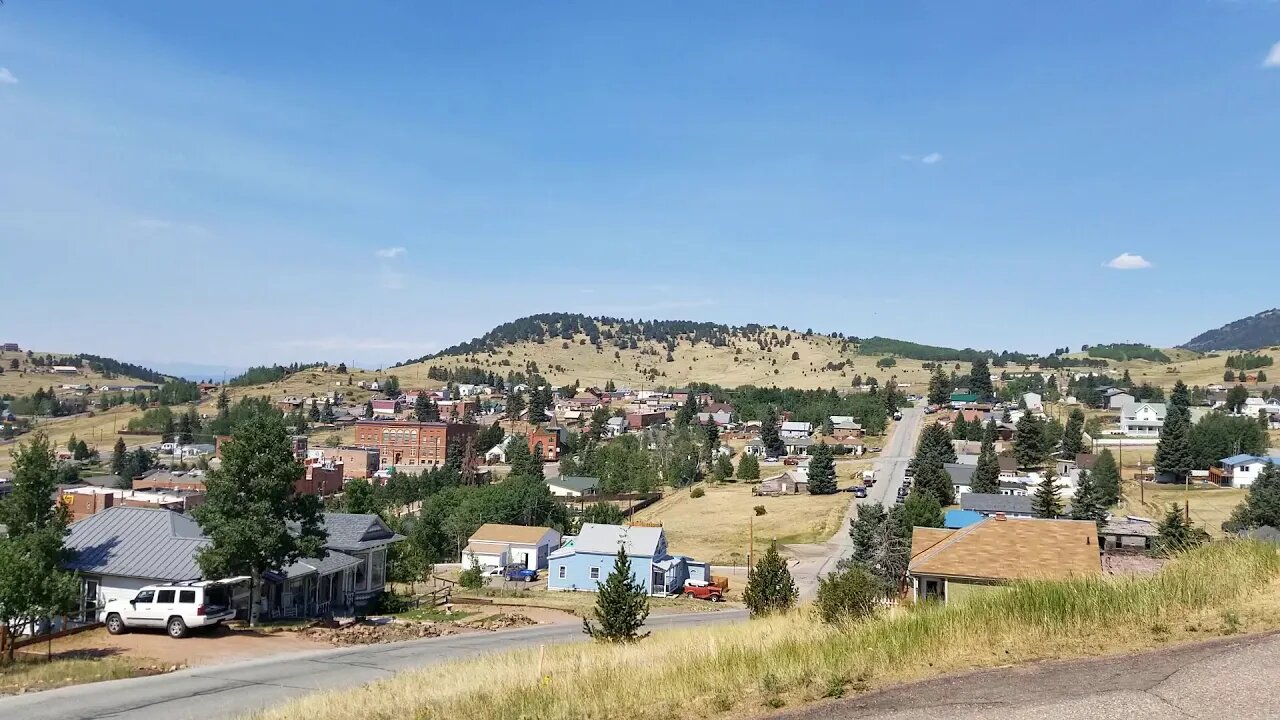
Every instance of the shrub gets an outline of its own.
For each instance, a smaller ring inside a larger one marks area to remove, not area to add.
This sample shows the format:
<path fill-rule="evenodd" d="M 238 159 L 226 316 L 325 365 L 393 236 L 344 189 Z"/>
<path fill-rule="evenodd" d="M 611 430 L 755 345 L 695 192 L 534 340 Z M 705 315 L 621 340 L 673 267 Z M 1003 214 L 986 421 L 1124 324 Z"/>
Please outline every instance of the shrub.
<path fill-rule="evenodd" d="M 483 588 L 486 583 L 486 578 L 482 569 L 473 554 L 471 558 L 471 566 L 459 574 L 459 585 L 464 588 L 472 590 L 478 590 Z"/>
<path fill-rule="evenodd" d="M 816 601 L 816 607 L 820 618 L 826 623 L 835 624 L 858 621 L 870 616 L 875 610 L 877 598 L 883 597 L 883 588 L 878 579 L 860 567 L 851 567 L 820 578 Z"/>
<path fill-rule="evenodd" d="M 705 490 L 701 487 L 696 487 L 691 490 L 690 497 L 695 499 L 703 497 L 705 494 Z"/>
<path fill-rule="evenodd" d="M 754 508 L 755 516 L 764 516 L 767 512 L 767 508 L 763 505 L 756 505 Z"/>

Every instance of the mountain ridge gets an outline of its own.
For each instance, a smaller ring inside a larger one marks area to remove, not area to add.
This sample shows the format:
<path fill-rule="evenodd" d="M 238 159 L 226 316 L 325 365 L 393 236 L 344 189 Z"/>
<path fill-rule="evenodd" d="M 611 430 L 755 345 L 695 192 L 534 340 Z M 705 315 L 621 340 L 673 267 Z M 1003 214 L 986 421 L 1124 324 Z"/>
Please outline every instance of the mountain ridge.
<path fill-rule="evenodd" d="M 1248 317 L 1235 320 L 1215 329 L 1201 333 L 1178 347 L 1199 352 L 1209 352 L 1227 350 L 1253 350 L 1280 345 L 1280 308 L 1273 308 Z"/>

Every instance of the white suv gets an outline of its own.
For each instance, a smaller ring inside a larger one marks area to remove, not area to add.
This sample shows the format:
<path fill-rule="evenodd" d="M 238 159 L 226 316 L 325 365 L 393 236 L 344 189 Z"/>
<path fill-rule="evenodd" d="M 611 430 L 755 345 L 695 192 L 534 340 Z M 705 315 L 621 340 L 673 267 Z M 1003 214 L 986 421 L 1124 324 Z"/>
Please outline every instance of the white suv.
<path fill-rule="evenodd" d="M 120 634 L 134 628 L 164 628 L 172 638 L 184 638 L 192 628 L 211 627 L 235 617 L 235 611 L 229 607 L 227 581 L 190 581 L 179 583 L 145 586 L 130 600 L 119 599 L 108 602 L 104 610 L 107 630 L 112 634 Z"/>

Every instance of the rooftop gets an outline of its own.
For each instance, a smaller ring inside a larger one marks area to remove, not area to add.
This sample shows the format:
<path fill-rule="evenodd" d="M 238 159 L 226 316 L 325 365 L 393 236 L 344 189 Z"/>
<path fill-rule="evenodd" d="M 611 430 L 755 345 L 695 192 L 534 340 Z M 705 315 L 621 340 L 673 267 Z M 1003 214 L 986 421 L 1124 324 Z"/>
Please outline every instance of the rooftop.
<path fill-rule="evenodd" d="M 1096 524 L 1087 521 L 991 517 L 963 529 L 943 530 L 932 528 L 913 529 L 912 554 L 909 569 L 911 574 L 996 580 L 1059 579 L 1100 575 L 1101 571 Z"/>
<path fill-rule="evenodd" d="M 540 526 L 529 526 L 489 523 L 481 525 L 469 539 L 471 543 L 482 542 L 531 544 L 537 543 L 551 528 Z"/>

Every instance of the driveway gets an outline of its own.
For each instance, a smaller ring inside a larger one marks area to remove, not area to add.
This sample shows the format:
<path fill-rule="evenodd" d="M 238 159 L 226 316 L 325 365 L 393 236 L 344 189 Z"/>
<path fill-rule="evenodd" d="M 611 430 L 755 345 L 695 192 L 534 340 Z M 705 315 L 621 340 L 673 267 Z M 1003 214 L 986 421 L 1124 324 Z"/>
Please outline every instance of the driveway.
<path fill-rule="evenodd" d="M 904 720 L 921 718 L 943 720 L 1049 720 L 1116 719 L 1155 720 L 1197 718 L 1246 720 L 1278 717 L 1280 707 L 1280 634 L 1230 638 L 1137 654 L 1100 659 L 1045 663 L 972 673 L 906 685 L 853 698 L 770 715 L 775 720 Z"/>
<path fill-rule="evenodd" d="M 875 464 L 875 484 L 868 489 L 867 497 L 852 502 L 839 530 L 825 544 L 799 545 L 788 545 L 787 550 L 796 558 L 791 569 L 802 599 L 812 598 L 816 593 L 818 578 L 835 570 L 838 562 L 851 552 L 850 526 L 859 505 L 874 503 L 890 506 L 895 502 L 898 487 L 903 483 L 908 462 L 913 456 L 923 424 L 924 413 L 921 407 L 909 407 L 902 410 L 902 419 L 898 423 L 888 444 Z"/>
<path fill-rule="evenodd" d="M 26 695 L 0 698 L 0 718 L 28 720 L 95 720 L 101 718 L 136 720 L 212 720 L 235 717 L 317 691 L 350 688 L 388 677 L 402 670 L 542 644 L 585 640 L 580 624 L 542 626 L 489 633 L 478 633 L 397 643 L 280 655 L 268 658 L 179 671 L 170 674 L 68 687 Z M 646 627 L 660 629 L 743 620 L 748 616 L 742 609 L 718 612 L 651 617 Z"/>

